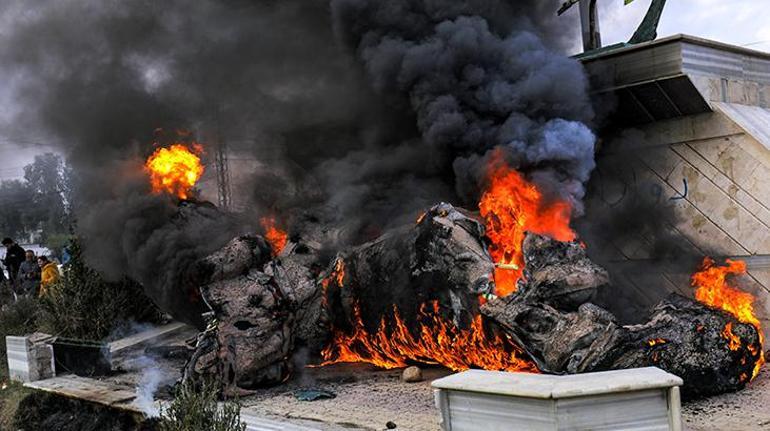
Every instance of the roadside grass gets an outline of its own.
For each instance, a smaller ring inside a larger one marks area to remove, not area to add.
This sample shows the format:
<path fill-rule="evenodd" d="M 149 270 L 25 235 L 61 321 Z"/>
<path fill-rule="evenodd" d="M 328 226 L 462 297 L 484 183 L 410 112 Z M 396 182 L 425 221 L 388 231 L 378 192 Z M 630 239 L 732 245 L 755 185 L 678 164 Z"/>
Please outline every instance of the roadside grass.
<path fill-rule="evenodd" d="M 236 402 L 226 402 L 220 406 L 218 402 L 218 390 L 216 386 L 208 383 L 198 387 L 190 383 L 186 383 L 179 386 L 174 399 L 168 408 L 161 410 L 158 426 L 158 431 L 246 431 L 246 424 L 240 421 L 240 405 Z"/>
<path fill-rule="evenodd" d="M 7 382 L 5 387 L 0 387 L 0 430 L 12 430 L 13 429 L 15 415 L 22 400 L 32 393 L 32 391 L 26 388 L 19 382 Z"/>

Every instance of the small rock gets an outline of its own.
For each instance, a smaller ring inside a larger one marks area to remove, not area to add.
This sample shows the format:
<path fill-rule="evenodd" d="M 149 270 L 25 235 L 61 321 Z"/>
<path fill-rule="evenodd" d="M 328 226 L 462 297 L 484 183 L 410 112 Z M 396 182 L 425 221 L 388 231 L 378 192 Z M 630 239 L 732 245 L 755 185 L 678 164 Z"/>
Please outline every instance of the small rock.
<path fill-rule="evenodd" d="M 394 422 L 390 421 L 389 420 L 386 424 L 387 429 L 396 429 L 397 427 L 397 426 Z M 412 368 L 418 368 L 416 367 L 409 367 Z M 418 369 L 419 371 L 419 368 Z"/>
<path fill-rule="evenodd" d="M 420 368 L 415 366 L 411 366 L 403 370 L 402 377 L 402 381 L 409 383 L 419 382 L 423 380 L 422 372 Z"/>

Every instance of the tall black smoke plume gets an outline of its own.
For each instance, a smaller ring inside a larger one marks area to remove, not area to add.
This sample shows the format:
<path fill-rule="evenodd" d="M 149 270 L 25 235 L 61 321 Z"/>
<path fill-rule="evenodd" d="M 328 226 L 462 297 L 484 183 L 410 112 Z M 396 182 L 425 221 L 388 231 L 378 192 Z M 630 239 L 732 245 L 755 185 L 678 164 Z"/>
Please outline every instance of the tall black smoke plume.
<path fill-rule="evenodd" d="M 484 180 L 486 160 L 495 147 L 504 150 L 508 161 L 552 194 L 568 198 L 579 208 L 584 184 L 593 166 L 592 111 L 581 66 L 561 53 L 573 32 L 567 28 L 575 23 L 556 22 L 557 1 L 451 0 L 257 0 L 141 1 L 52 0 L 43 2 L 7 1 L 2 5 L 3 39 L 0 43 L 0 71 L 13 88 L 15 119 L 4 131 L 17 134 L 31 134 L 58 143 L 79 175 L 78 225 L 90 263 L 112 277 L 127 275 L 139 280 L 158 301 L 172 308 L 186 300 L 178 290 L 190 263 L 235 235 L 257 229 L 250 224 L 268 211 L 290 221 L 309 211 L 325 224 L 343 229 L 342 242 L 358 242 L 415 216 L 418 210 L 443 199 L 474 207 Z M 180 210 L 171 198 L 151 194 L 141 166 L 158 129 L 184 128 L 228 140 L 236 149 L 251 151 L 258 159 L 268 161 L 271 169 L 255 171 L 252 183 L 233 192 L 252 196 L 254 205 L 240 218 L 195 205 Z"/>
<path fill-rule="evenodd" d="M 586 90 L 587 84 L 581 65 L 548 47 L 534 29 L 527 13 L 533 10 L 532 2 L 519 2 L 515 5 L 500 1 L 423 1 L 332 0 L 332 9 L 337 32 L 362 61 L 375 89 L 382 94 L 404 93 L 416 115 L 418 128 L 432 155 L 431 164 L 441 167 L 452 165 L 458 194 L 467 201 L 475 201 L 484 170 L 483 157 L 494 148 L 503 149 L 514 167 L 530 172 L 535 179 L 553 191 L 565 191 L 575 204 L 581 203 L 583 186 L 593 168 L 594 135 L 586 125 L 594 116 Z"/>

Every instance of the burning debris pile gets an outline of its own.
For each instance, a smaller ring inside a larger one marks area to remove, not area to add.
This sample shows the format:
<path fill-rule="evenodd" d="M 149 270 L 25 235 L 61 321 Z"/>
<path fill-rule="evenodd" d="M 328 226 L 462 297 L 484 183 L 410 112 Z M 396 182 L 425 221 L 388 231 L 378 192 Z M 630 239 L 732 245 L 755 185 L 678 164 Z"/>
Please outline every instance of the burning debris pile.
<path fill-rule="evenodd" d="M 753 310 L 753 297 L 732 287 L 728 277 L 746 272 L 743 263 L 730 261 L 723 268 L 706 258 L 701 271 L 692 276 L 695 300 L 674 295 L 655 306 L 645 324 L 622 326 L 610 312 L 592 303 L 600 289 L 613 289 L 608 273 L 588 258 L 585 246 L 570 227 L 571 205 L 562 199 L 544 196 L 538 187 L 507 166 L 498 153 L 490 159 L 488 187 L 480 199 L 478 215 L 443 203 L 430 208 L 414 224 L 390 230 L 373 241 L 339 252 L 324 269 L 322 245 L 329 241 L 329 231 L 319 224 L 309 224 L 290 240 L 272 216 L 260 219 L 265 236 L 241 236 L 187 268 L 185 286 L 198 286 L 199 301 L 206 307 L 207 328 L 200 334 L 195 352 L 184 371 L 185 379 L 216 378 L 231 395 L 285 381 L 300 366 L 322 366 L 343 362 L 365 362 L 383 368 L 405 367 L 414 364 L 440 365 L 456 371 L 477 368 L 517 372 L 578 373 L 656 365 L 685 379 L 684 395 L 694 397 L 738 390 L 755 377 L 764 361 L 762 332 Z M 200 173 L 197 156 L 181 145 L 157 150 L 146 163 L 154 191 L 181 198 L 179 224 L 189 222 L 183 215 L 200 207 L 217 212 L 206 204 L 185 200 Z M 297 363 L 293 356 L 299 350 L 307 351 L 314 364 Z"/>
<path fill-rule="evenodd" d="M 734 312 L 729 306 L 702 302 L 675 295 L 655 306 L 646 324 L 622 327 L 611 313 L 590 302 L 599 289 L 613 289 L 606 271 L 586 258 L 585 246 L 577 241 L 558 241 L 542 235 L 527 233 L 519 250 L 524 264 L 514 294 L 495 298 L 495 264 L 487 250 L 489 242 L 479 217 L 443 203 L 428 210 L 416 224 L 391 231 L 376 240 L 339 254 L 324 272 L 317 269 L 318 251 L 301 239 L 289 243 L 275 258 L 270 245 L 260 237 L 239 238 L 198 264 L 203 296 L 213 311 L 210 325 L 188 369 L 189 376 L 216 375 L 232 393 L 286 380 L 298 365 L 291 358 L 298 348 L 308 349 L 319 366 L 340 362 L 365 362 L 388 369 L 416 364 L 438 364 L 454 370 L 477 368 L 523 372 L 578 373 L 623 368 L 657 366 L 683 377 L 685 395 L 693 397 L 738 390 L 747 384 L 763 361 L 759 327 Z M 716 282 L 723 283 L 726 272 L 708 262 L 706 268 L 692 278 L 702 292 L 704 273 L 719 271 Z"/>
<path fill-rule="evenodd" d="M 340 362 L 367 362 L 385 368 L 405 367 L 411 362 L 443 365 L 454 370 L 474 368 L 515 371 L 531 371 L 535 368 L 519 348 L 500 332 L 485 325 L 479 313 L 480 297 L 495 290 L 492 275 L 494 266 L 485 249 L 482 224 L 448 204 L 440 204 L 427 211 L 416 225 L 390 232 L 379 239 L 339 255 L 333 268 L 322 280 L 326 308 L 331 315 L 331 342 L 321 353 L 325 364 Z"/>
<path fill-rule="evenodd" d="M 290 238 L 273 216 L 259 219 L 265 236 L 239 236 L 219 250 L 187 267 L 183 286 L 198 288 L 190 303 L 204 306 L 207 324 L 184 371 L 185 379 L 216 378 L 230 395 L 286 381 L 299 366 L 322 366 L 343 362 L 365 362 L 381 368 L 395 368 L 418 364 L 440 365 L 456 371 L 477 368 L 515 372 L 578 373 L 656 365 L 685 379 L 684 395 L 694 397 L 738 390 L 755 377 L 764 361 L 762 331 L 753 310 L 753 297 L 732 287 L 728 276 L 745 273 L 745 265 L 730 260 L 723 268 L 708 258 L 692 279 L 695 300 L 673 295 L 655 306 L 645 324 L 622 326 L 613 314 L 591 302 L 600 290 L 613 289 L 608 272 L 587 258 L 586 247 L 570 227 L 572 205 L 560 196 L 546 196 L 538 186 L 507 165 L 501 152 L 495 151 L 489 161 L 487 186 L 480 199 L 478 215 L 443 203 L 430 208 L 413 224 L 387 231 L 375 240 L 339 252 L 324 269 L 323 245 L 329 241 L 329 230 L 316 221 Z M 180 199 L 178 225 L 191 222 L 184 214 L 198 214 L 197 208 L 206 209 L 216 218 L 216 208 L 188 199 L 203 169 L 194 151 L 178 144 L 156 150 L 145 165 L 154 191 Z M 307 351 L 312 364 L 299 363 L 293 357 L 298 350 Z M 172 311 L 179 301 L 164 303 Z M 186 314 L 201 307 L 186 307 Z"/>

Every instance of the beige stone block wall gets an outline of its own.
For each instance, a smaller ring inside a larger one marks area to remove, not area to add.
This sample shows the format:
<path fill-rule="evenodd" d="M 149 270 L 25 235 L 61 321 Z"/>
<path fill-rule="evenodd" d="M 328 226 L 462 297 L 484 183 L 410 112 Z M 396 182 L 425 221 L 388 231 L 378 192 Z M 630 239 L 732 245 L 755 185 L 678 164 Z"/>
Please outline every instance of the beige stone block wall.
<path fill-rule="evenodd" d="M 685 196 L 673 203 L 678 222 L 674 229 L 699 249 L 728 256 L 770 255 L 770 151 L 744 132 L 736 134 L 734 128 L 727 127 L 720 131 L 702 129 L 698 132 L 694 131 L 692 118 L 668 124 L 668 130 L 660 134 L 661 124 L 646 128 L 646 140 L 653 146 L 639 154 L 649 171 L 644 175 L 662 188 L 664 196 Z M 743 281 L 743 287 L 758 297 L 757 308 L 766 331 L 770 325 L 770 268 L 754 268 Z M 663 274 L 666 279 L 677 286 L 674 290 L 687 292 L 687 277 L 682 274 Z M 722 114 L 708 114 L 713 125 L 724 121 Z M 635 255 L 644 255 L 636 249 Z M 684 186 L 687 181 L 687 194 Z"/>
<path fill-rule="evenodd" d="M 718 102 L 727 102 L 747 105 L 767 107 L 770 106 L 770 86 L 752 81 L 738 80 L 732 80 L 696 75 L 688 75 L 696 87 L 703 95 L 707 101 Z"/>

